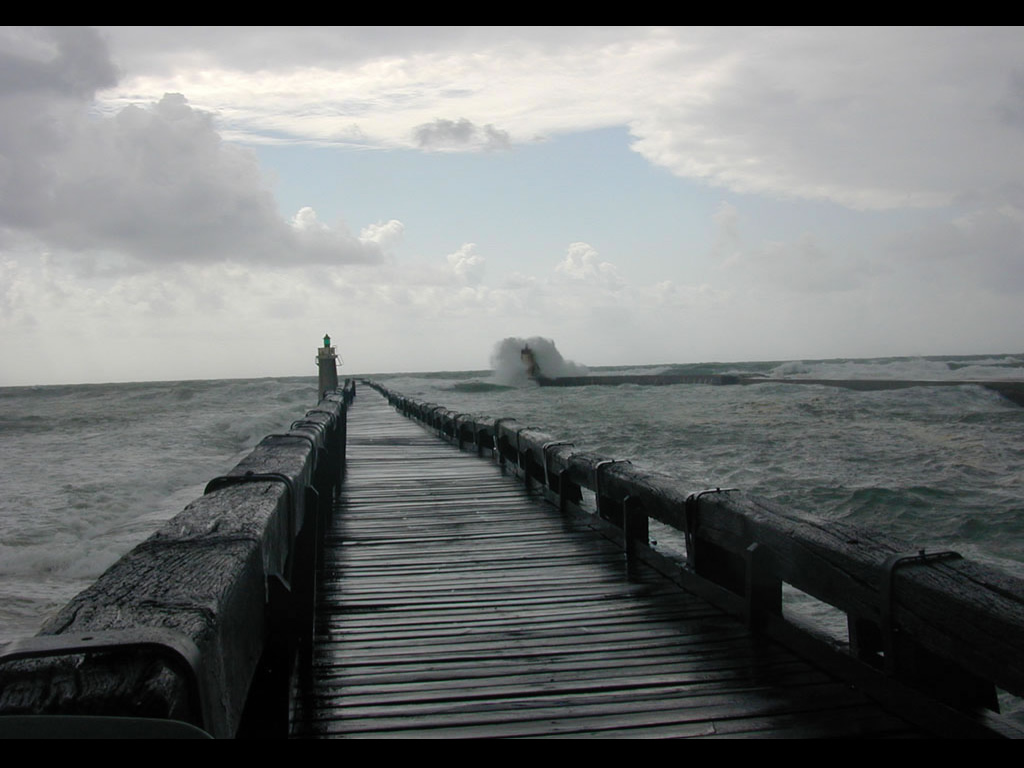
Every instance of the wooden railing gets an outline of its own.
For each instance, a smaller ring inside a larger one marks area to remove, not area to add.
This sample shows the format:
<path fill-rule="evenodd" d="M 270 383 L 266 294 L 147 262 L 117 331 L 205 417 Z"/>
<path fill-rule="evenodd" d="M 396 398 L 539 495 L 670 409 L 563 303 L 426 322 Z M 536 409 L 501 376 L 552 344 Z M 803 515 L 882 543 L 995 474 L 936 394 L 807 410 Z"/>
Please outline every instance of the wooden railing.
<path fill-rule="evenodd" d="M 204 494 L 120 560 L 46 623 L 38 636 L 0 648 L 0 735 L 17 735 L 21 729 L 50 735 L 129 734 L 167 735 L 183 731 L 220 737 L 286 735 L 292 672 L 297 654 L 312 641 L 315 567 L 320 533 L 345 467 L 346 408 L 356 393 L 353 382 L 328 395 L 285 433 L 267 437 L 227 475 L 210 481 Z"/>
<path fill-rule="evenodd" d="M 951 711 L 970 714 L 986 734 L 992 727 L 1020 737 L 1013 725 L 981 711 L 998 709 L 996 688 L 1024 697 L 1024 580 L 950 553 L 921 551 L 888 535 L 837 522 L 826 521 L 735 490 L 713 489 L 696 492 L 677 478 L 595 454 L 509 418 L 470 415 L 399 395 L 376 383 L 367 381 L 401 412 L 420 421 L 457 446 L 491 456 L 529 485 L 539 488 L 565 511 L 584 510 L 584 489 L 593 495 L 592 509 L 629 553 L 640 554 L 687 588 L 745 619 L 748 624 L 824 661 L 837 672 L 890 700 L 905 694 L 910 706 L 920 708 L 920 701 L 938 702 L 922 715 L 933 724 Z M 783 582 L 847 614 L 848 642 L 840 648 L 785 616 L 782 597 Z M 685 538 L 686 561 L 673 561 L 646 548 L 649 519 L 676 528 Z M 962 728 L 961 718 L 951 714 L 950 721 Z M 979 735 L 969 727 L 961 735 Z"/>

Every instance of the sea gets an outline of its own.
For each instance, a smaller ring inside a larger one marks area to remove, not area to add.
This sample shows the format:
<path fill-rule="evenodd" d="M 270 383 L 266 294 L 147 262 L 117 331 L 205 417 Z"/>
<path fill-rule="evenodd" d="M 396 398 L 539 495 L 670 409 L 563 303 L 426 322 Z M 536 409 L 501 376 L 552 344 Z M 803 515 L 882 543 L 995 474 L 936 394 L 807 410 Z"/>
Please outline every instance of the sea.
<path fill-rule="evenodd" d="M 738 488 L 810 514 L 883 530 L 918 547 L 951 549 L 1024 578 L 1024 409 L 981 385 L 925 386 L 884 391 L 860 391 L 824 386 L 774 383 L 778 378 L 905 379 L 928 381 L 1024 380 L 1024 354 L 659 365 L 589 369 L 590 375 L 633 373 L 736 374 L 765 378 L 756 387 L 711 385 L 539 387 L 522 373 L 517 340 L 490 370 L 368 375 L 396 391 L 467 413 L 513 418 L 586 450 L 677 476 L 691 489 Z M 207 481 L 228 471 L 266 435 L 283 431 L 317 402 L 315 376 L 272 378 L 0 388 L 0 642 L 34 634 L 44 621 L 114 562 L 201 494 Z M 548 374 L 583 371 L 538 345 L 538 361 Z M 355 403 L 377 395 L 363 386 Z"/>

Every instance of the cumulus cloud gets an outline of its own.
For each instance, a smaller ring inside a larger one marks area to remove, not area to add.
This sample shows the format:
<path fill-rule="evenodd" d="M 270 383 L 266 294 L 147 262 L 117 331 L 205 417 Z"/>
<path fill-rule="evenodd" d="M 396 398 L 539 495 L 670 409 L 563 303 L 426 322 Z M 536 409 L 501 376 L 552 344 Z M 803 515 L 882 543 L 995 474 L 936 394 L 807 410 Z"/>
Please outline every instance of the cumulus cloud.
<path fill-rule="evenodd" d="M 616 268 L 612 263 L 600 260 L 598 253 L 589 244 L 582 242 L 576 242 L 569 245 L 565 259 L 556 266 L 556 272 L 565 275 L 574 280 L 595 283 L 613 289 L 621 286 L 623 282 Z"/>
<path fill-rule="evenodd" d="M 393 219 L 386 222 L 378 222 L 367 226 L 362 229 L 359 238 L 363 243 L 373 243 L 385 250 L 392 248 L 401 240 L 404 232 L 404 225 L 400 221 Z"/>
<path fill-rule="evenodd" d="M 455 275 L 466 282 L 473 285 L 478 284 L 481 279 L 485 261 L 484 257 L 477 253 L 475 243 L 465 243 L 455 252 L 447 256 L 447 260 Z"/>
<path fill-rule="evenodd" d="M 311 221 L 307 212 L 289 223 L 282 218 L 253 153 L 223 141 L 210 113 L 193 108 L 182 94 L 169 93 L 147 107 L 129 105 L 110 118 L 90 116 L 89 106 L 96 89 L 113 84 L 115 72 L 103 41 L 91 30 L 7 30 L 4 34 L 0 74 L 0 107 L 6 119 L 0 125 L 0 228 L 32 235 L 48 246 L 74 252 L 126 254 L 138 262 L 198 262 L 216 260 L 357 263 L 374 262 L 381 257 L 381 243 Z"/>
<path fill-rule="evenodd" d="M 506 149 L 511 146 L 509 134 L 489 124 L 479 127 L 463 117 L 455 121 L 444 119 L 437 119 L 430 123 L 417 126 L 414 130 L 415 141 L 420 148 L 433 151 L 456 150 L 491 150 Z"/>
<path fill-rule="evenodd" d="M 270 252 L 262 254 L 266 260 L 284 263 L 291 262 L 308 262 L 328 264 L 350 263 L 373 263 L 379 261 L 388 248 L 400 239 L 403 227 L 397 220 L 372 225 L 364 229 L 357 238 L 341 226 L 331 227 L 321 221 L 313 208 L 308 206 L 300 209 L 290 222 L 291 228 L 288 246 L 292 249 L 285 254 Z"/>

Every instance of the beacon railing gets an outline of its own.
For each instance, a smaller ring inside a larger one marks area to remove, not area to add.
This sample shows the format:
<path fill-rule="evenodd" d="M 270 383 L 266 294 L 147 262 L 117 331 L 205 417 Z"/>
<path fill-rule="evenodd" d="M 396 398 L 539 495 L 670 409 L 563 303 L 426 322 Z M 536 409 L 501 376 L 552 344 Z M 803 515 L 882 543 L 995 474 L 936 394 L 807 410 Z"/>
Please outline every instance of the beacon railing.
<path fill-rule="evenodd" d="M 465 414 L 393 393 L 378 383 L 368 382 L 402 413 L 420 421 L 460 448 L 489 454 L 531 486 L 537 486 L 564 511 L 582 511 L 583 488 L 593 494 L 597 523 L 623 545 L 628 555 L 639 555 L 688 589 L 746 620 L 748 624 L 807 654 L 875 696 L 901 703 L 907 716 L 957 735 L 1023 735 L 1014 725 L 989 713 L 998 709 L 996 688 L 1024 697 L 1024 580 L 946 552 L 924 552 L 886 535 L 837 522 L 821 520 L 735 490 L 716 489 L 694 492 L 676 478 L 587 452 L 513 419 Z M 846 613 L 848 635 L 843 648 L 783 614 L 783 582 Z M 681 531 L 686 541 L 686 562 L 666 558 L 647 547 L 649 518 Z"/>
<path fill-rule="evenodd" d="M 189 733 L 219 737 L 286 735 L 295 658 L 312 642 L 315 570 L 320 535 L 344 470 L 347 407 L 356 393 L 352 381 L 326 396 L 283 434 L 269 435 L 228 474 L 210 481 L 204 494 L 116 563 L 51 619 L 36 637 L 0 648 L 0 734 L 73 735 L 174 735 Z"/>

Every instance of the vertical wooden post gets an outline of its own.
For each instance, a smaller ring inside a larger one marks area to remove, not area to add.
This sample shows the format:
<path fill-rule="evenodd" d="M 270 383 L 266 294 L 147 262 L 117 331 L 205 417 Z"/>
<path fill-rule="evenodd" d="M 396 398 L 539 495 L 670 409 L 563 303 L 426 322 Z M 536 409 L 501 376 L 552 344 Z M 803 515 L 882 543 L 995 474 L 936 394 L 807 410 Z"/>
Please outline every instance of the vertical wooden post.
<path fill-rule="evenodd" d="M 627 560 L 634 558 L 636 553 L 636 548 L 639 544 L 648 545 L 649 541 L 649 519 L 643 511 L 641 502 L 633 496 L 627 496 L 623 499 L 622 508 L 623 532 Z"/>
<path fill-rule="evenodd" d="M 746 570 L 745 575 L 745 619 L 748 627 L 755 628 L 765 614 L 782 615 L 782 582 L 772 571 L 768 549 L 754 542 L 745 551 Z"/>

